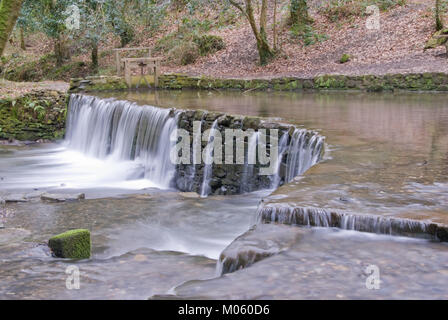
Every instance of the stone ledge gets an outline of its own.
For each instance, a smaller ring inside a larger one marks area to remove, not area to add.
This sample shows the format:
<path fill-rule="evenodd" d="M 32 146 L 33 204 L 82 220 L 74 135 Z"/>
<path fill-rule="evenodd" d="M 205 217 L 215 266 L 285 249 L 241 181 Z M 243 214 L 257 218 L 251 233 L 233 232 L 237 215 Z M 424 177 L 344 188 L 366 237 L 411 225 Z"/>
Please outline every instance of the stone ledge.
<path fill-rule="evenodd" d="M 448 91 L 448 74 L 441 73 L 388 74 L 379 76 L 373 75 L 354 76 L 338 75 L 324 75 L 313 78 L 286 77 L 269 79 L 224 79 L 201 76 L 190 76 L 185 74 L 171 73 L 159 76 L 159 89 L 169 89 L 173 90 L 188 89 L 211 90 L 230 89 L 246 91 L 259 90 L 289 91 L 312 90 L 357 90 L 375 92 L 400 90 L 423 91 Z M 124 90 L 128 88 L 123 78 L 115 76 L 100 76 L 96 77 L 88 77 L 84 79 L 71 79 L 70 92 L 83 92 Z M 133 77 L 133 88 L 137 87 L 138 77 Z M 148 77 L 148 82 L 153 86 L 153 79 Z"/>
<path fill-rule="evenodd" d="M 257 212 L 259 222 L 268 223 L 275 223 L 316 227 L 330 227 L 348 230 L 380 234 L 412 237 L 436 240 L 443 242 L 448 242 L 448 226 L 442 224 L 431 222 L 415 220 L 389 216 L 362 214 L 345 213 L 335 210 L 310 207 L 299 207 L 287 204 L 281 205 L 270 204 L 265 202 L 260 205 Z"/>

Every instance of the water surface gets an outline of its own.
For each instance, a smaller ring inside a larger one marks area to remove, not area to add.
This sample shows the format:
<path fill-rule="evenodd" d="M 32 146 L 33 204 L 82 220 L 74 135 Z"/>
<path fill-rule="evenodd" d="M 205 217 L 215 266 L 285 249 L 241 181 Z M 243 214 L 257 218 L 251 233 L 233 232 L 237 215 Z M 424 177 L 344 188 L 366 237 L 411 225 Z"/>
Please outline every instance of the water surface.
<path fill-rule="evenodd" d="M 186 198 L 177 192 L 136 174 L 142 169 L 134 162 L 92 158 L 70 148 L 64 143 L 16 147 L 0 147 L 0 197 L 15 195 L 29 196 L 29 202 L 1 205 L 0 222 L 5 228 L 0 230 L 0 298 L 145 299 L 149 297 L 212 298 L 284 299 L 301 298 L 371 299 L 392 298 L 448 299 L 448 244 L 422 240 L 325 229 L 303 229 L 303 235 L 291 248 L 242 270 L 221 277 L 216 274 L 216 261 L 221 251 L 254 223 L 259 200 L 342 210 L 347 212 L 388 215 L 448 223 L 448 95 L 435 93 L 368 94 L 364 93 L 303 93 L 162 91 L 155 93 L 123 93 L 106 96 L 169 108 L 194 108 L 267 117 L 317 131 L 326 137 L 327 151 L 324 161 L 270 196 L 265 191 L 232 197 Z M 93 255 L 90 260 L 74 261 L 52 258 L 44 244 L 50 236 L 72 228 L 88 228 L 92 231 Z M 88 200 L 72 203 L 43 203 L 38 196 L 43 191 L 60 192 L 85 192 Z M 65 267 L 75 265 L 81 269 L 81 290 L 72 291 L 65 289 Z M 380 290 L 367 290 L 365 267 L 372 264 L 380 268 L 382 281 Z"/>

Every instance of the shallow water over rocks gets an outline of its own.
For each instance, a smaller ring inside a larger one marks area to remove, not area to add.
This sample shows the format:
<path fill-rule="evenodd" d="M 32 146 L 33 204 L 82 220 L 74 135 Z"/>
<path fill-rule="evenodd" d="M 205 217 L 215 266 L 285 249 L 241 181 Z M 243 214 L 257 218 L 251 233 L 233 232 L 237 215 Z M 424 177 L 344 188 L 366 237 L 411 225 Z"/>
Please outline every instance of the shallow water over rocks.
<path fill-rule="evenodd" d="M 316 131 L 325 136 L 328 148 L 323 161 L 271 194 L 258 192 L 237 196 L 187 197 L 149 181 L 122 181 L 131 171 L 140 169 L 125 161 L 115 168 L 106 162 L 94 162 L 94 171 L 87 171 L 80 163 L 93 161 L 69 154 L 62 160 L 55 157 L 60 145 L 0 146 L 0 177 L 7 178 L 0 182 L 0 198 L 24 196 L 28 202 L 0 204 L 0 222 L 5 228 L 0 230 L 0 298 L 74 298 L 190 298 L 303 299 L 307 298 L 358 299 L 410 299 L 448 299 L 448 244 L 425 240 L 338 230 L 333 228 L 308 228 L 271 225 L 263 226 L 269 231 L 254 233 L 243 243 L 232 243 L 236 256 L 249 250 L 267 253 L 236 271 L 220 276 L 216 273 L 217 259 L 226 248 L 256 222 L 258 204 L 263 197 L 263 205 L 304 208 L 311 207 L 352 214 L 417 220 L 427 223 L 448 224 L 448 95 L 409 93 L 386 94 L 346 93 L 299 93 L 175 92 L 125 93 L 115 97 L 158 106 L 207 110 L 270 117 Z M 52 235 L 73 228 L 85 227 L 92 231 L 93 257 L 86 261 L 69 261 L 52 258 L 43 243 Z M 43 193 L 85 193 L 87 200 L 56 203 L 41 202 L 39 195 Z M 79 266 L 81 273 L 81 291 L 70 291 L 65 288 L 65 267 L 73 264 Z M 381 281 L 380 291 L 366 289 L 366 268 L 369 264 L 379 266 Z M 292 240 L 284 247 L 285 228 L 294 228 Z M 64 179 L 57 180 L 52 176 L 58 168 L 66 168 Z"/>

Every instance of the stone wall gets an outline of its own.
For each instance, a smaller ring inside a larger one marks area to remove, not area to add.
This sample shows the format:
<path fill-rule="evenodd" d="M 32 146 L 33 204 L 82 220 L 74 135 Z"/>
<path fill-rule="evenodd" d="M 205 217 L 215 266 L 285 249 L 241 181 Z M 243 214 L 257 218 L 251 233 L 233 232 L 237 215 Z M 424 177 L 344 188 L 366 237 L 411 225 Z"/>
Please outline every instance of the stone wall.
<path fill-rule="evenodd" d="M 240 79 L 216 79 L 204 77 L 194 77 L 181 74 L 167 74 L 160 76 L 159 83 L 160 88 L 169 89 L 181 89 L 185 88 L 198 89 L 228 89 L 251 90 L 273 90 L 280 91 L 303 90 L 360 90 L 376 92 L 386 90 L 386 91 L 397 90 L 421 90 L 425 91 L 429 90 L 448 91 L 448 74 L 442 73 L 424 73 L 422 74 L 391 74 L 379 76 L 370 75 L 360 76 L 328 75 L 319 76 L 315 78 L 305 79 L 290 77 L 267 79 L 254 79 L 250 80 Z"/>
<path fill-rule="evenodd" d="M 68 95 L 64 92 L 49 90 L 36 90 L 17 97 L 4 99 L 0 100 L 0 140 L 19 140 L 24 141 L 55 140 L 64 137 Z"/>
<path fill-rule="evenodd" d="M 448 91 L 448 74 L 442 73 L 424 73 L 420 74 L 390 74 L 378 76 L 371 75 L 357 76 L 331 75 L 324 75 L 309 79 L 290 77 L 267 79 L 223 79 L 200 76 L 190 76 L 183 74 L 165 74 L 160 76 L 159 81 L 159 88 L 164 89 L 201 89 L 205 90 L 216 89 L 257 90 L 271 90 L 282 91 L 305 90 L 359 90 L 375 92 L 384 91 L 402 90 L 423 91 L 435 90 L 436 91 Z M 112 76 L 101 76 L 99 77 L 88 77 L 85 79 L 72 79 L 71 84 L 70 92 L 85 92 L 111 90 L 123 90 L 128 88 L 123 78 Z M 138 77 L 133 77 L 133 88 L 135 88 L 137 83 Z M 153 86 L 153 79 L 148 77 L 148 82 Z"/>
<path fill-rule="evenodd" d="M 284 167 L 288 157 L 287 153 L 284 154 L 278 177 L 263 175 L 258 174 L 263 166 L 257 161 L 255 165 L 239 164 L 225 164 L 225 149 L 223 146 L 222 155 L 223 164 L 212 164 L 210 176 L 211 177 L 209 194 L 222 195 L 236 194 L 275 187 L 275 184 L 284 184 L 283 180 L 282 167 Z M 192 140 L 193 124 L 196 121 L 201 122 L 201 132 L 207 139 L 208 135 L 203 133 L 212 127 L 216 119 L 216 129 L 220 131 L 222 138 L 222 143 L 228 143 L 225 139 L 225 129 L 241 129 L 246 132 L 252 129 L 255 133 L 261 129 L 265 129 L 268 136 L 270 135 L 272 128 L 278 130 L 278 137 L 280 139 L 285 134 L 292 136 L 296 128 L 291 125 L 269 122 L 257 117 L 232 115 L 228 114 L 198 110 L 188 110 L 178 113 L 178 128 L 186 130 Z M 202 160 L 200 164 L 178 164 L 176 170 L 175 187 L 182 191 L 192 191 L 201 194 L 204 175 L 205 166 Z M 305 140 L 310 141 L 311 136 L 318 134 L 313 131 L 307 131 Z M 247 162 L 248 138 L 244 139 L 244 147 Z M 233 153 L 235 156 L 237 144 L 236 139 L 234 139 L 233 148 Z M 193 163 L 193 149 L 190 147 L 190 163 Z M 203 151 L 209 142 L 207 141 L 202 141 L 201 144 Z M 269 144 L 266 146 L 267 153 L 270 153 Z M 321 158 L 324 152 L 322 148 L 320 156 Z M 279 181 L 274 181 L 277 177 Z"/>
<path fill-rule="evenodd" d="M 80 78 L 75 78 L 71 79 L 69 92 L 72 93 L 82 92 L 101 91 L 106 91 L 121 90 L 128 89 L 124 78 L 116 76 L 90 76 L 92 77 Z"/>

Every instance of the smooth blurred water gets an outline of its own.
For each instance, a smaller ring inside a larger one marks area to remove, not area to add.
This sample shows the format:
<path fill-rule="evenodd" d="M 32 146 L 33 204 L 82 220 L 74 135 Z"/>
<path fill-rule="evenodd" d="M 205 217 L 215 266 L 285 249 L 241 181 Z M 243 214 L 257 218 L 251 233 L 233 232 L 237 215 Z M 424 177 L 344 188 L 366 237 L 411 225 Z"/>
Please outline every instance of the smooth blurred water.
<path fill-rule="evenodd" d="M 216 260 L 222 250 L 254 223 L 260 198 L 275 202 L 335 209 L 351 212 L 393 216 L 448 223 L 448 94 L 284 93 L 209 93 L 203 92 L 126 93 L 115 97 L 163 107 L 200 108 L 239 114 L 267 116 L 315 130 L 326 136 L 329 150 L 324 161 L 270 196 L 262 192 L 230 197 L 189 198 L 141 176 L 142 168 L 138 162 L 89 156 L 63 144 L 49 144 L 19 147 L 0 147 L 0 197 L 10 194 L 28 194 L 31 199 L 26 203 L 0 205 L 0 221 L 6 228 L 0 230 L 0 299 L 29 298 L 72 299 L 165 297 L 170 293 L 182 298 L 259 298 L 408 299 L 448 299 L 448 267 L 447 244 L 427 241 L 327 229 L 303 229 L 303 235 L 291 248 L 242 270 L 216 278 Z M 92 231 L 93 258 L 85 261 L 74 261 L 51 258 L 44 244 L 50 236 L 74 228 L 87 228 Z M 85 192 L 88 199 L 80 202 L 60 203 L 43 203 L 35 195 L 48 190 L 55 192 Z M 65 289 L 65 268 L 72 264 L 79 266 L 81 273 L 81 290 L 71 291 Z M 366 276 L 365 267 L 371 264 L 379 266 L 383 281 L 380 290 L 367 290 L 365 284 Z M 282 230 L 273 228 L 270 237 Z"/>

